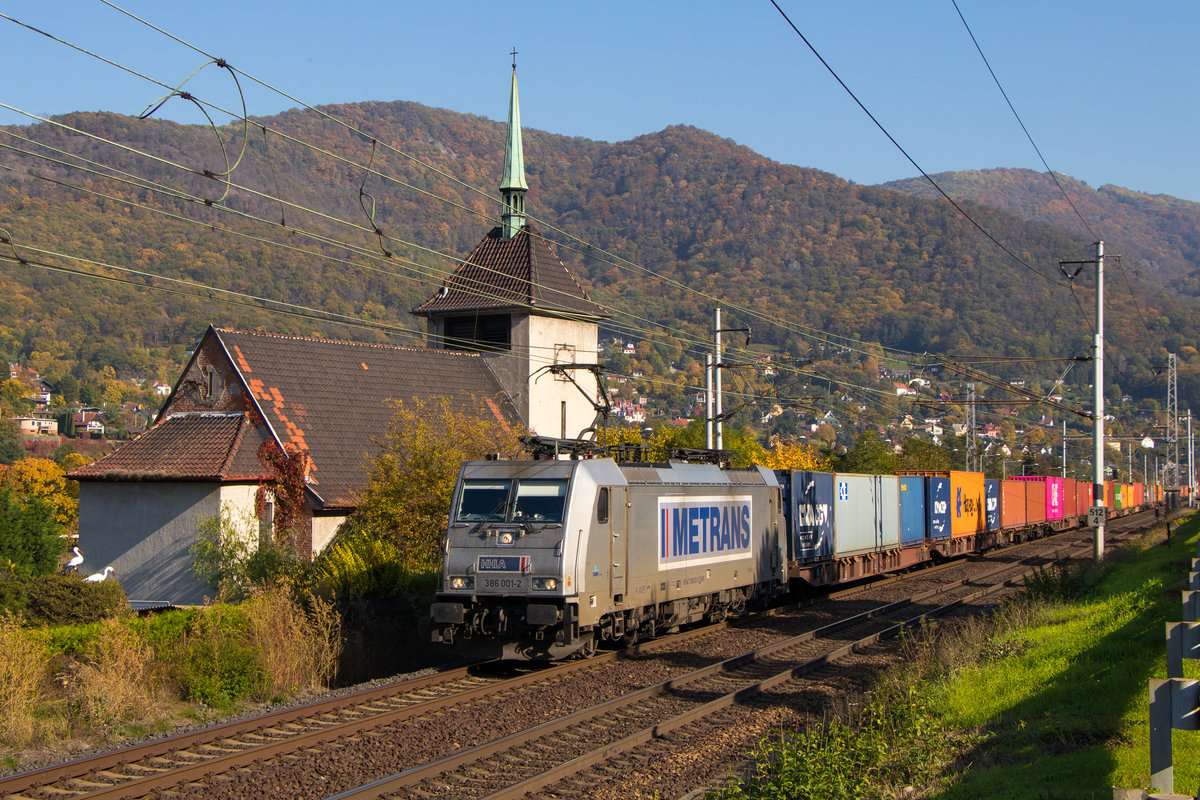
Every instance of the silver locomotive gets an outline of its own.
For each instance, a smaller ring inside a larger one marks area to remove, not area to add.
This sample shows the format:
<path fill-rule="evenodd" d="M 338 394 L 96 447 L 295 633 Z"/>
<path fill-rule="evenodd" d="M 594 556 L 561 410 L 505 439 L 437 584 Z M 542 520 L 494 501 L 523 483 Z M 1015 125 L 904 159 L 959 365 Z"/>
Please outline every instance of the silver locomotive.
<path fill-rule="evenodd" d="M 580 460 L 472 461 L 460 468 L 446 536 L 441 589 L 432 608 L 432 640 L 456 645 L 473 655 L 515 659 L 558 659 L 575 653 L 590 654 L 602 642 L 627 643 L 692 622 L 720 619 L 786 590 L 785 528 L 779 481 L 769 469 L 729 470 L 715 465 L 676 462 L 623 464 L 606 457 Z"/>

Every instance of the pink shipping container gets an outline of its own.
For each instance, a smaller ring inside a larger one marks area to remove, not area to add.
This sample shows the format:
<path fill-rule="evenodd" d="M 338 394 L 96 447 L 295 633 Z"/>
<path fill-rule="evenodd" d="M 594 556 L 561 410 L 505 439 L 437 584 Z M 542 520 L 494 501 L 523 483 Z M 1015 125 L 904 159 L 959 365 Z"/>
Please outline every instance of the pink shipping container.
<path fill-rule="evenodd" d="M 1006 529 L 1023 527 L 1026 523 L 1027 519 L 1026 498 L 1029 485 L 1014 479 L 1007 479 L 1002 481 L 1000 490 L 1001 498 L 1000 508 L 1001 512 L 1001 528 Z"/>
<path fill-rule="evenodd" d="M 1038 519 L 1034 520 L 1032 506 L 1030 505 L 1030 516 L 1029 521 L 1058 520 L 1062 519 L 1064 515 L 1063 479 L 1058 477 L 1038 476 L 1018 476 L 1013 479 L 1037 485 L 1041 498 L 1041 506 Z M 1038 494 L 1031 486 L 1029 492 L 1031 496 Z M 1027 499 L 1027 505 L 1033 501 Z"/>

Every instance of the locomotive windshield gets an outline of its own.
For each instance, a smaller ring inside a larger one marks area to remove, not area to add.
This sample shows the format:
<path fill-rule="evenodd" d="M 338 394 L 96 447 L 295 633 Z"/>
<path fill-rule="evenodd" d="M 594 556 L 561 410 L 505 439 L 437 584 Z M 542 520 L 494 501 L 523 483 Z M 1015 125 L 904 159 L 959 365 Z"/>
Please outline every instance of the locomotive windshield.
<path fill-rule="evenodd" d="M 553 523 L 562 523 L 568 482 L 563 479 L 531 479 L 514 481 L 507 479 L 466 479 L 463 484 L 456 516 L 458 520 L 492 522 L 519 521 Z"/>
<path fill-rule="evenodd" d="M 472 521 L 505 521 L 505 508 L 512 482 L 508 480 L 466 480 L 463 485 L 457 517 L 461 520 Z"/>
<path fill-rule="evenodd" d="M 517 487 L 513 515 L 513 520 L 522 520 L 553 523 L 562 523 L 567 487 L 566 480 L 519 480 Z"/>

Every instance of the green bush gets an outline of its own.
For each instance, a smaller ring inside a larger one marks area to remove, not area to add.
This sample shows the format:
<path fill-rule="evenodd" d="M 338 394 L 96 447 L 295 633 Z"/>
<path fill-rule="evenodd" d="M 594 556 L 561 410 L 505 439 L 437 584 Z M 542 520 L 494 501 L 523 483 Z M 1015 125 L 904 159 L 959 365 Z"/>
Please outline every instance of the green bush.
<path fill-rule="evenodd" d="M 222 604 L 209 607 L 191 618 L 191 623 L 181 638 L 177 640 L 172 660 L 185 699 L 220 707 L 228 707 L 238 700 L 253 693 L 263 682 L 263 671 L 258 659 L 258 644 L 251 639 L 245 613 L 241 608 Z"/>
<path fill-rule="evenodd" d="M 226 602 L 237 602 L 246 598 L 257 589 L 282 585 L 302 590 L 311 582 L 311 562 L 298 558 L 290 548 L 276 544 L 268 537 L 260 536 L 258 519 L 249 514 L 238 516 L 231 506 L 223 506 L 219 515 L 202 520 L 197 529 L 197 539 L 191 548 L 196 576 L 215 589 L 216 599 Z"/>
<path fill-rule="evenodd" d="M 27 581 L 19 578 L 8 572 L 0 572 L 0 614 L 6 611 L 16 614 L 24 612 L 27 606 L 28 598 Z"/>
<path fill-rule="evenodd" d="M 318 590 L 323 596 L 343 601 L 350 600 L 390 598 L 402 593 L 411 581 L 402 552 L 393 541 L 377 537 L 366 531 L 359 530 L 340 538 L 317 557 L 313 571 Z"/>
<path fill-rule="evenodd" d="M 128 608 L 128 601 L 124 591 L 116 581 L 89 583 L 74 574 L 63 575 L 49 574 L 33 579 L 28 583 L 26 612 L 30 621 L 43 624 L 56 625 L 87 623 L 115 616 Z"/>
<path fill-rule="evenodd" d="M 54 508 L 40 497 L 31 497 L 23 502 L 12 494 L 11 488 L 0 488 L 0 565 L 6 566 L 9 572 L 20 575 L 42 575 L 54 572 L 58 567 L 58 559 L 64 548 L 64 540 L 59 536 L 63 529 L 54 519 Z"/>

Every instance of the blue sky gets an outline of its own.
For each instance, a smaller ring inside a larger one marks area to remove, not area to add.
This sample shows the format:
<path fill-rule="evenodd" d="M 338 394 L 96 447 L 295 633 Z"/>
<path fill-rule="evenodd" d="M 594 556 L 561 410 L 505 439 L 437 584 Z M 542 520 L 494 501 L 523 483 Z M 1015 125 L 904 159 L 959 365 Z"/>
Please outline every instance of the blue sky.
<path fill-rule="evenodd" d="M 382 2 L 113 0 L 117 5 L 307 103 L 408 100 L 499 120 L 505 115 L 511 48 L 517 47 L 523 124 L 554 133 L 617 142 L 679 123 L 701 127 L 784 163 L 815 167 L 865 185 L 916 175 L 916 170 L 866 117 L 767 0 L 574 3 Z M 1050 167 L 1096 187 L 1108 183 L 1200 202 L 1200 100 L 1200 4 L 1192 0 L 1003 0 L 958 0 L 958 5 Z M 1002 167 L 1044 168 L 993 82 L 950 0 L 805 2 L 778 0 L 801 31 L 916 162 L 929 172 Z M 136 115 L 164 91 L 1 18 L 0 103 L 43 116 L 77 110 L 107 110 Z M 177 85 L 206 58 L 95 0 L 0 0 L 0 12 L 168 84 Z M 209 65 L 187 84 L 197 96 L 232 109 L 238 100 L 227 75 Z M 246 87 L 250 115 L 269 115 L 297 103 L 255 86 Z M 175 99 L 158 116 L 196 122 L 188 104 Z M 27 123 L 28 118 L 0 108 L 0 123 Z"/>

